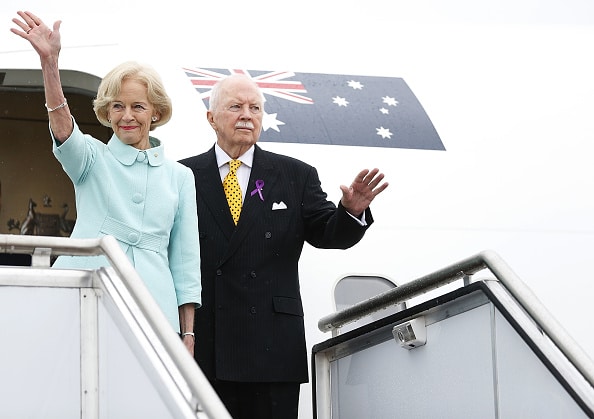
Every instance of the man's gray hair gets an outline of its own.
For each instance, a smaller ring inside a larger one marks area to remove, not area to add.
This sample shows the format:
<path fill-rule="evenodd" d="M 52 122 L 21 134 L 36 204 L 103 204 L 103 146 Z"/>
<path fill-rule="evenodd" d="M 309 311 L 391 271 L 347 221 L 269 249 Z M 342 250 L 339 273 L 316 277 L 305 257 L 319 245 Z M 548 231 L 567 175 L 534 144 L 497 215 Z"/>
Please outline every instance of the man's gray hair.
<path fill-rule="evenodd" d="M 209 105 L 209 111 L 215 111 L 220 104 L 220 92 L 228 80 L 239 79 L 244 79 L 248 81 L 253 84 L 253 85 L 259 93 L 262 105 L 262 112 L 264 109 L 264 104 L 265 100 L 262 91 L 256 82 L 250 77 L 246 75 L 242 74 L 232 74 L 218 81 L 214 84 L 210 94 Z"/>

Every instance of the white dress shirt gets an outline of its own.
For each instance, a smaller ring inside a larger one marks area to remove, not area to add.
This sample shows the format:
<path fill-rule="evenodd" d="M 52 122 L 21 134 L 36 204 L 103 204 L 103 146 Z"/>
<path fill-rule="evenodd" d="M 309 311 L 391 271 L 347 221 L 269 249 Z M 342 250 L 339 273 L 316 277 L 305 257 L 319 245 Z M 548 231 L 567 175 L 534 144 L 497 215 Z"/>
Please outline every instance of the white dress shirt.
<path fill-rule="evenodd" d="M 245 153 L 238 158 L 242 163 L 239 167 L 236 173 L 242 194 L 242 203 L 245 199 L 245 198 L 252 166 L 253 166 L 254 146 L 252 145 Z M 232 160 L 226 153 L 216 142 L 215 145 L 215 152 L 220 175 L 222 183 L 230 169 L 229 162 Z"/>

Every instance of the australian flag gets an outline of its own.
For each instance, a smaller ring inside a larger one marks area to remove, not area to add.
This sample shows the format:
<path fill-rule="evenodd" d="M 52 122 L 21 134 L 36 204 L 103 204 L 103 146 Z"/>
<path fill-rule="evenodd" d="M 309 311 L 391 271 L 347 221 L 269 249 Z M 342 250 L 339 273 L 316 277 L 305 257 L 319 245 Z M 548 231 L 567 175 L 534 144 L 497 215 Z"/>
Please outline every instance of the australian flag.
<path fill-rule="evenodd" d="M 260 141 L 288 143 L 300 143 L 436 150 L 446 150 L 431 121 L 418 100 L 402 78 L 309 73 L 302 73 L 229 69 L 183 68 L 207 107 L 212 86 L 219 80 L 231 74 L 240 73 L 248 75 L 258 84 L 265 96 L 264 114 Z"/>

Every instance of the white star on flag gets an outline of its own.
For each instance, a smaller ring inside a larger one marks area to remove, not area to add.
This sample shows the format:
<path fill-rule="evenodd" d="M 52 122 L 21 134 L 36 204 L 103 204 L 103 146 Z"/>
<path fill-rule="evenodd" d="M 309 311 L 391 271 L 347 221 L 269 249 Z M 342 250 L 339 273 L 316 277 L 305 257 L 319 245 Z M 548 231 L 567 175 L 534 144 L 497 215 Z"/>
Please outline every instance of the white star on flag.
<path fill-rule="evenodd" d="M 265 131 L 269 130 L 267 129 L 272 129 L 278 132 L 280 132 L 278 126 L 283 125 L 285 125 L 285 123 L 277 119 L 277 113 L 267 114 L 269 113 L 264 113 L 262 123 L 262 129 Z"/>
<path fill-rule="evenodd" d="M 355 90 L 361 90 L 363 87 L 363 85 L 359 82 L 352 80 L 351 79 L 348 83 L 348 86 L 353 88 Z"/>
<path fill-rule="evenodd" d="M 337 104 L 342 107 L 342 106 L 346 107 L 349 103 L 345 98 L 339 97 L 337 96 L 333 98 L 333 103 Z"/>
<path fill-rule="evenodd" d="M 392 134 L 389 129 L 383 128 L 385 127 L 379 127 L 381 128 L 376 128 L 377 134 L 383 138 L 391 138 Z"/>
<path fill-rule="evenodd" d="M 384 103 L 390 106 L 397 106 L 399 102 L 398 101 L 391 97 L 386 96 L 382 98 L 383 102 Z"/>

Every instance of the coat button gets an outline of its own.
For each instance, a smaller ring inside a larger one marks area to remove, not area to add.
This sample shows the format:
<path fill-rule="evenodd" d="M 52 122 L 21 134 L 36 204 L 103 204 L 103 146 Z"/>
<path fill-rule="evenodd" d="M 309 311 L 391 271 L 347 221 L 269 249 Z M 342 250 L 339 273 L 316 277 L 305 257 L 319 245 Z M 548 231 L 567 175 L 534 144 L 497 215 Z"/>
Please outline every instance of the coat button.
<path fill-rule="evenodd" d="M 250 313 L 252 314 L 256 314 L 256 309 L 255 307 L 251 307 L 250 309 Z"/>
<path fill-rule="evenodd" d="M 222 270 L 218 269 L 217 268 L 216 274 L 217 276 L 221 276 L 222 274 Z"/>
<path fill-rule="evenodd" d="M 136 203 L 141 203 L 143 200 L 143 195 L 139 193 L 135 193 L 132 198 L 133 202 Z"/>
<path fill-rule="evenodd" d="M 138 233 L 137 233 L 133 232 L 135 233 L 131 233 L 128 235 L 128 239 L 131 244 L 136 244 L 138 241 L 139 237 Z"/>
<path fill-rule="evenodd" d="M 272 233 L 270 232 L 266 232 L 265 234 L 265 238 L 268 239 L 270 239 L 272 237 Z"/>
<path fill-rule="evenodd" d="M 256 276 L 257 276 L 255 271 L 252 271 L 250 274 L 250 275 L 252 278 L 256 278 Z"/>
<path fill-rule="evenodd" d="M 143 150 L 143 152 L 139 152 L 136 159 L 139 162 L 143 162 L 146 158 L 146 154 Z"/>

